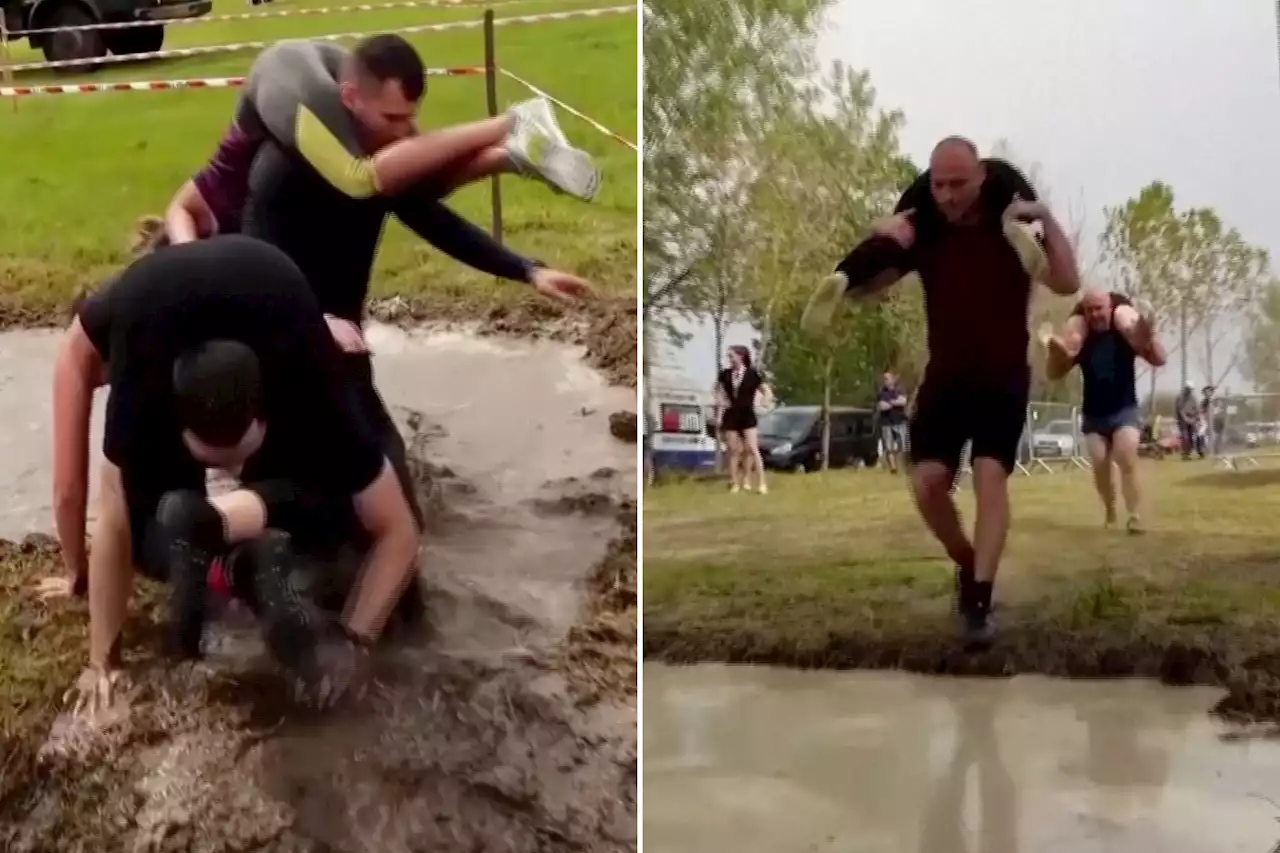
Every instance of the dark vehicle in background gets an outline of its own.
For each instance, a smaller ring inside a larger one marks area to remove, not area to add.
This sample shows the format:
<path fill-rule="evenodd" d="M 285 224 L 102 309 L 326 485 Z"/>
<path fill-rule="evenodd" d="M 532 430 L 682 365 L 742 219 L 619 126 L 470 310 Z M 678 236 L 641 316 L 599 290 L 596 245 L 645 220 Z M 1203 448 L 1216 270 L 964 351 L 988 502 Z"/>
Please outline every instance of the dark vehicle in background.
<path fill-rule="evenodd" d="M 821 406 L 781 406 L 760 417 L 758 431 L 760 447 L 765 466 L 774 470 L 815 471 L 822 468 L 822 429 Z M 875 428 L 875 414 L 871 410 L 847 407 L 831 407 L 830 468 L 850 467 L 860 465 L 873 466 L 878 462 L 879 444 Z"/>
<path fill-rule="evenodd" d="M 68 32 L 36 32 L 14 38 L 25 38 L 51 62 L 82 59 L 99 59 L 110 53 L 120 56 L 148 53 L 161 50 L 165 36 L 164 21 L 200 17 L 212 10 L 212 0 L 0 0 L 6 30 L 10 33 L 85 26 L 104 23 L 155 22 L 151 25 L 116 29 L 75 30 Z M 89 65 L 58 69 L 66 73 L 82 73 L 93 68 Z"/>

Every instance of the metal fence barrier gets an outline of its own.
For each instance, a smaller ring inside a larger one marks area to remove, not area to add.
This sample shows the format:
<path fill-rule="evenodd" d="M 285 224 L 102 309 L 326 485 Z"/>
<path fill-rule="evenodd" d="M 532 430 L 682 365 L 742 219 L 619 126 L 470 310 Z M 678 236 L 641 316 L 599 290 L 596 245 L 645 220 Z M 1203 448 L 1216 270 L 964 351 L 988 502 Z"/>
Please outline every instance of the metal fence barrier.
<path fill-rule="evenodd" d="M 1033 401 L 1028 406 L 1027 417 L 1019 458 L 1028 475 L 1035 472 L 1052 473 L 1067 468 L 1089 469 L 1089 465 L 1078 407 L 1071 404 Z"/>
<path fill-rule="evenodd" d="M 1214 459 L 1215 465 L 1233 470 L 1245 467 L 1256 467 L 1269 458 L 1280 459 L 1280 394 L 1248 394 L 1244 395 L 1225 395 L 1211 402 L 1207 416 L 1203 417 L 1202 437 L 1206 453 Z"/>

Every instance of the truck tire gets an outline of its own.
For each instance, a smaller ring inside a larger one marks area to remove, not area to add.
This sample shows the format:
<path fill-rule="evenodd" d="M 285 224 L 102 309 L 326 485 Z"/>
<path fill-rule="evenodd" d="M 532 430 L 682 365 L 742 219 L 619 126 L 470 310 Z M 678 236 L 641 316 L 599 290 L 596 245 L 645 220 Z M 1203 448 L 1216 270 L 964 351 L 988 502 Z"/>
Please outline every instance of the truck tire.
<path fill-rule="evenodd" d="M 42 39 L 41 49 L 48 61 L 55 62 L 71 60 L 100 58 L 106 55 L 107 50 L 100 30 L 83 30 L 71 32 L 57 32 L 48 34 Z M 99 23 L 95 15 L 82 3 L 62 1 L 45 15 L 41 15 L 38 23 L 33 22 L 34 26 L 54 28 L 83 26 Z M 81 65 L 54 69 L 57 74 L 75 74 L 95 70 L 99 65 L 88 63 Z"/>
<path fill-rule="evenodd" d="M 112 54 L 119 56 L 151 53 L 162 49 L 165 37 L 165 29 L 162 24 L 156 25 L 104 31 L 106 46 Z"/>

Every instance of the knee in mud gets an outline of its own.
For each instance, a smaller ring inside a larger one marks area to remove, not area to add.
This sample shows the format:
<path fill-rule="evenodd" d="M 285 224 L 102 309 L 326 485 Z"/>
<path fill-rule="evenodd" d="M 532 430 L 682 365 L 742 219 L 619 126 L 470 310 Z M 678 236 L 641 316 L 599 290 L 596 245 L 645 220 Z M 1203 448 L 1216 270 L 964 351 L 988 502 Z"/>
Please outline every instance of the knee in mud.
<path fill-rule="evenodd" d="M 158 503 L 155 520 L 168 539 L 175 541 L 184 541 L 211 554 L 220 553 L 226 549 L 225 524 L 222 516 L 203 494 L 189 490 L 174 490 L 164 494 Z"/>

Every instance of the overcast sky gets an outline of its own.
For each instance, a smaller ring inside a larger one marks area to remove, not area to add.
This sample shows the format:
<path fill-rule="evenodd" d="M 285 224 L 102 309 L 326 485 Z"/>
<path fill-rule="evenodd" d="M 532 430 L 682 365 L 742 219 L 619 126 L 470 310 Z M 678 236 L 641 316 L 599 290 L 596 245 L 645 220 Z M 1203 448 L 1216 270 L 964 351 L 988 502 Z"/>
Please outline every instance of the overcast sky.
<path fill-rule="evenodd" d="M 1213 205 L 1227 223 L 1280 260 L 1280 65 L 1275 0 L 1077 0 L 1054 3 L 1023 0 L 894 0 L 839 0 L 832 9 L 819 44 L 819 55 L 869 72 L 881 107 L 901 109 L 907 120 L 900 139 L 905 153 L 923 167 L 936 140 L 953 133 L 971 137 L 985 153 L 999 139 L 1007 139 L 1018 159 L 1036 162 L 1057 206 L 1083 219 L 1093 235 L 1102 224 L 1102 207 L 1119 204 L 1156 178 L 1172 185 L 1178 207 Z M 709 331 L 703 331 L 668 364 L 709 381 L 713 356 Z M 749 339 L 749 328 L 733 328 L 730 342 Z M 1173 364 L 1160 384 L 1177 381 Z M 1239 376 L 1226 383 L 1241 388 Z"/>

